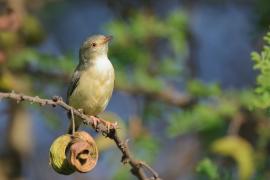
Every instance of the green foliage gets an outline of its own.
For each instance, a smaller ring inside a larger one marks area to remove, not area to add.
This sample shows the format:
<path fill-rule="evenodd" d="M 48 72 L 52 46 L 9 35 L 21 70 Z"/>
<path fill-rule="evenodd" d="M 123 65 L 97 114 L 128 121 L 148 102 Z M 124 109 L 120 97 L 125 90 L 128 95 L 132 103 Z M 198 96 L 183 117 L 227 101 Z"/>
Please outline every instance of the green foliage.
<path fill-rule="evenodd" d="M 148 74 L 144 73 L 146 72 L 140 69 L 136 69 L 134 73 L 134 84 L 138 87 L 146 90 L 155 91 L 161 91 L 164 86 L 164 82 L 161 80 L 153 77 Z"/>
<path fill-rule="evenodd" d="M 256 107 L 265 108 L 269 107 L 270 105 L 270 83 L 269 79 L 270 75 L 270 31 L 264 38 L 265 42 L 265 46 L 263 48 L 262 52 L 252 52 L 251 56 L 253 61 L 254 61 L 254 69 L 258 70 L 259 71 L 259 75 L 257 77 L 257 87 L 255 91 L 255 92 L 258 96 L 254 103 Z"/>
<path fill-rule="evenodd" d="M 183 111 L 172 114 L 171 120 L 169 125 L 167 129 L 168 134 L 173 137 L 177 135 L 179 135 L 191 132 L 199 132 L 208 131 L 212 129 L 215 129 L 224 125 L 224 117 L 221 116 L 220 111 L 221 111 L 220 107 L 214 105 L 206 104 L 200 104 L 195 106 L 192 110 Z"/>
<path fill-rule="evenodd" d="M 187 55 L 186 29 L 187 20 L 185 14 L 180 11 L 174 11 L 168 15 L 165 19 L 162 19 L 152 15 L 143 12 L 139 12 L 130 17 L 126 22 L 118 20 L 113 21 L 106 26 L 106 30 L 115 37 L 110 49 L 110 56 L 117 71 L 121 72 L 123 75 L 120 77 L 116 76 L 116 84 L 123 85 L 123 87 L 128 80 L 130 85 L 131 84 L 149 91 L 160 91 L 167 85 L 162 78 L 167 77 L 175 77 L 176 75 L 181 73 L 183 60 Z M 128 78 L 123 78 L 124 74 L 123 72 L 129 74 Z M 159 49 L 162 49 L 162 54 L 159 53 Z"/>
<path fill-rule="evenodd" d="M 207 179 L 212 180 L 218 180 L 220 179 L 220 175 L 218 171 L 218 167 L 215 165 L 213 161 L 212 162 L 209 158 L 205 158 L 199 162 L 196 168 L 196 172 L 207 177 Z"/>
<path fill-rule="evenodd" d="M 218 84 L 213 84 L 207 85 L 209 84 L 205 84 L 201 81 L 197 80 L 192 80 L 188 82 L 187 87 L 188 92 L 189 92 L 194 96 L 198 97 L 202 97 L 213 96 L 220 95 L 221 91 L 220 86 L 219 88 Z"/>
<path fill-rule="evenodd" d="M 172 59 L 168 57 L 169 58 L 164 58 L 162 62 L 161 61 L 160 66 L 159 73 L 161 74 L 165 74 L 170 77 L 178 75 L 180 75 L 182 71 L 183 71 L 181 66 L 180 65 L 176 65 L 176 64 L 175 60 Z"/>
<path fill-rule="evenodd" d="M 239 101 L 238 103 L 242 105 L 244 107 L 250 110 L 254 109 L 254 106 L 253 105 L 255 101 L 256 101 L 258 97 L 257 96 L 252 89 L 246 89 L 246 90 L 234 92 L 232 95 L 232 96 L 237 97 L 238 101 Z"/>
<path fill-rule="evenodd" d="M 130 173 L 130 167 L 124 166 L 123 166 L 118 169 L 113 177 L 113 180 L 123 180 L 132 179 L 132 177 Z"/>
<path fill-rule="evenodd" d="M 11 55 L 10 60 L 11 58 L 11 60 L 7 62 L 8 67 L 12 69 L 22 69 L 30 66 L 35 70 L 37 70 L 47 72 L 56 72 L 60 74 L 69 74 L 73 71 L 75 64 L 72 57 L 70 55 L 62 56 L 57 57 L 53 55 L 44 54 L 39 52 L 34 49 L 30 48 L 26 48 L 21 51 L 15 54 Z"/>

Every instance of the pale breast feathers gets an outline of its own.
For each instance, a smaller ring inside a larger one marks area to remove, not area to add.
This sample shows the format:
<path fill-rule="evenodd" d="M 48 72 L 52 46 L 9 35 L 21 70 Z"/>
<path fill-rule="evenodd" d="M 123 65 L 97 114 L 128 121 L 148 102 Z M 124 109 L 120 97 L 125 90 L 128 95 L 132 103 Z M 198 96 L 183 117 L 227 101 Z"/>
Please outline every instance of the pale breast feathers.
<path fill-rule="evenodd" d="M 114 85 L 114 71 L 112 66 L 109 60 L 100 60 L 88 68 L 82 73 L 80 75 L 79 81 L 76 83 L 77 85 L 70 97 L 70 104 L 78 108 L 82 108 L 88 114 L 94 115 L 100 113 L 105 109 L 112 94 L 113 89 Z"/>

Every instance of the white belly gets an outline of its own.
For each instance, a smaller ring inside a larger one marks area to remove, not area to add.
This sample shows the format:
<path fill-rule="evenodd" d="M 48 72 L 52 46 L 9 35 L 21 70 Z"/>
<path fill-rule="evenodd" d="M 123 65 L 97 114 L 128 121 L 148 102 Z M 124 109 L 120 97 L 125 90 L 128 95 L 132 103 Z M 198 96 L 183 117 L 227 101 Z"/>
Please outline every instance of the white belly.
<path fill-rule="evenodd" d="M 74 91 L 70 97 L 69 102 L 70 105 L 78 109 L 83 109 L 84 113 L 90 115 L 96 115 L 104 111 L 111 97 L 113 91 L 114 83 L 114 70 L 109 60 L 99 60 L 94 65 L 90 66 L 87 70 L 82 73 L 79 81 L 77 86 Z"/>

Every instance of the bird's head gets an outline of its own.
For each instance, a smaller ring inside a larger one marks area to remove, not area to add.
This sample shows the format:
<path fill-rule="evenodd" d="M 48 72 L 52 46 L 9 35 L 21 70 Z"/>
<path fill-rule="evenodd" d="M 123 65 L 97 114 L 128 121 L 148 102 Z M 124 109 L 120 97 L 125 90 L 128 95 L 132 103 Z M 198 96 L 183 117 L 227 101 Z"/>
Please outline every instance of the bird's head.
<path fill-rule="evenodd" d="M 112 36 L 97 35 L 93 35 L 86 39 L 86 40 L 82 45 L 80 49 L 80 59 L 84 61 L 87 61 L 96 59 L 96 57 L 103 56 L 107 56 L 108 50 L 108 43 L 111 41 L 112 37 Z"/>

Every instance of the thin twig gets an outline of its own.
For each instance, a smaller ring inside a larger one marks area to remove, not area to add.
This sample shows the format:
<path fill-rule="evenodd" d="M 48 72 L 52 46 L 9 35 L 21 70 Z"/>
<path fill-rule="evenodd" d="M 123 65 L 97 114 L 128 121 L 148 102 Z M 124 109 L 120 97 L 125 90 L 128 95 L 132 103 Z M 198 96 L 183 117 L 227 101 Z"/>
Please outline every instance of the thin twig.
<path fill-rule="evenodd" d="M 72 135 L 74 135 L 75 131 L 75 120 L 73 110 L 71 110 L 71 114 L 72 126 Z"/>
<path fill-rule="evenodd" d="M 127 141 L 125 142 L 122 141 L 117 134 L 117 130 L 114 126 L 108 127 L 102 123 L 100 123 L 96 124 L 96 123 L 93 119 L 86 115 L 82 112 L 70 106 L 63 101 L 61 97 L 56 96 L 51 99 L 42 99 L 37 96 L 36 97 L 28 96 L 23 94 L 19 94 L 14 92 L 8 93 L 0 92 L 0 100 L 4 98 L 12 99 L 17 101 L 17 103 L 19 103 L 23 101 L 27 101 L 31 103 L 35 103 L 40 105 L 41 106 L 50 105 L 54 107 L 58 106 L 68 111 L 84 120 L 84 123 L 92 126 L 97 132 L 101 132 L 104 136 L 108 137 L 114 141 L 119 149 L 122 153 L 122 160 L 121 160 L 123 164 L 129 163 L 131 167 L 131 171 L 134 176 L 141 180 L 145 180 L 149 179 L 160 180 L 158 173 L 155 171 L 148 165 L 144 162 L 139 160 L 137 160 L 132 157 L 128 147 Z M 149 178 L 146 176 L 145 169 L 151 173 L 152 177 Z"/>

